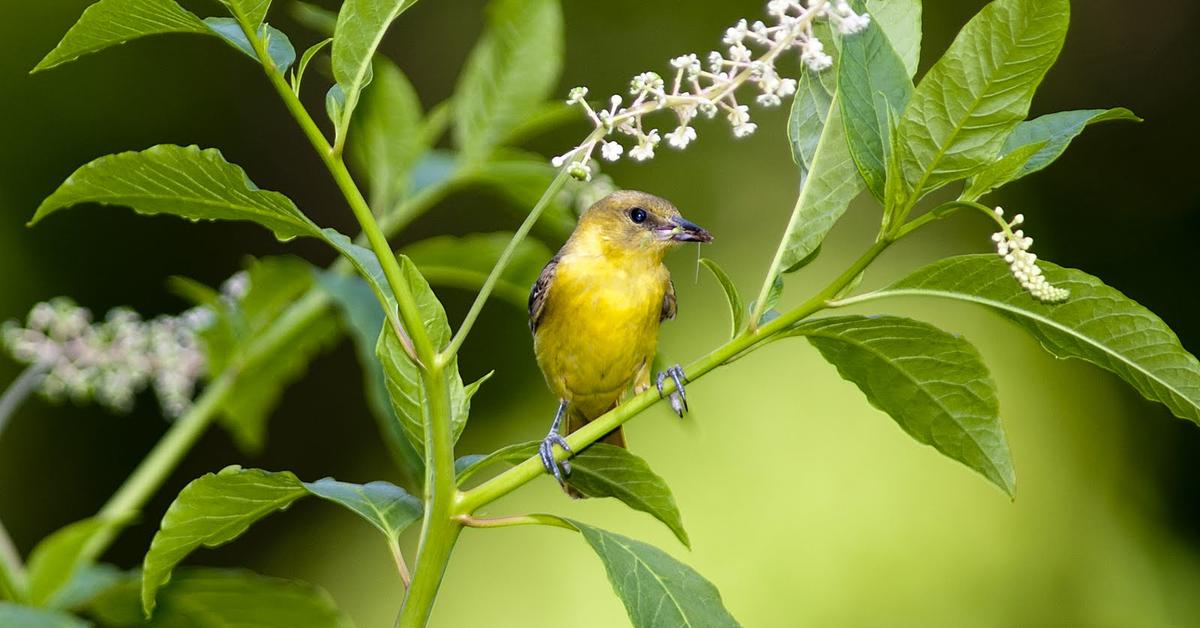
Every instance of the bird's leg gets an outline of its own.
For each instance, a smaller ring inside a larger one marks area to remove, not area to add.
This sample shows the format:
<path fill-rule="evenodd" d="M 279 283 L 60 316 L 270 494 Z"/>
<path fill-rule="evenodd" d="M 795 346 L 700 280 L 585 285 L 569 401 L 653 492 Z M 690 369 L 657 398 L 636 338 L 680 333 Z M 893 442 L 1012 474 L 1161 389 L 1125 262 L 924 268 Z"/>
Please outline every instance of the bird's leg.
<path fill-rule="evenodd" d="M 676 385 L 676 391 L 672 392 L 669 396 L 672 409 L 682 418 L 688 407 L 684 383 L 686 376 L 681 366 L 677 364 L 657 374 L 656 384 L 661 399 L 664 395 L 664 383 L 667 377 L 671 377 Z"/>
<path fill-rule="evenodd" d="M 560 426 L 568 405 L 567 400 L 561 400 L 555 417 L 548 433 L 539 446 L 539 456 L 548 473 L 552 474 L 561 485 L 565 485 L 565 476 L 570 474 L 571 469 L 568 461 L 556 462 L 553 447 L 556 444 L 569 453 L 574 454 L 567 442 L 559 433 Z"/>

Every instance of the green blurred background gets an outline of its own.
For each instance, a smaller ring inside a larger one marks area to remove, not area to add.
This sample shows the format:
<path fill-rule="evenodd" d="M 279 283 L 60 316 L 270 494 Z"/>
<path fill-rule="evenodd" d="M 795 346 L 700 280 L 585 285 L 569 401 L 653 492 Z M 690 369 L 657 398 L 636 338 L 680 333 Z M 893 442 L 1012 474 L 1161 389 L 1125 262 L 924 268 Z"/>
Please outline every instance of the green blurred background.
<path fill-rule="evenodd" d="M 800 340 L 780 342 L 689 387 L 693 411 L 683 422 L 658 406 L 627 427 L 632 445 L 672 486 L 694 543 L 689 553 L 659 524 L 610 500 L 567 502 L 550 480 L 541 480 L 492 507 L 493 512 L 554 511 L 666 547 L 716 583 L 733 614 L 747 626 L 1190 626 L 1200 622 L 1200 431 L 1140 398 L 1114 377 L 1080 362 L 1053 360 L 1008 323 L 978 309 L 899 300 L 870 306 L 935 322 L 976 342 L 994 372 L 1019 478 L 1015 502 L 962 466 L 914 442 Z M 278 244 L 259 227 L 136 217 L 122 208 L 71 211 L 29 231 L 22 226 L 39 202 L 77 166 L 102 154 L 166 143 L 218 146 L 262 187 L 286 192 L 317 221 L 351 231 L 352 221 L 331 182 L 253 64 L 211 38 L 171 37 L 145 39 L 33 77 L 26 74 L 89 4 L 89 0 L 8 1 L 0 30 L 0 320 L 21 317 L 35 301 L 66 294 L 97 312 L 127 304 L 150 316 L 186 307 L 163 287 L 167 276 L 188 275 L 215 284 L 238 269 L 246 254 L 295 253 L 324 264 L 332 255 L 313 243 Z M 1196 167 L 1199 7 L 1190 1 L 1077 1 L 1065 51 L 1034 102 L 1034 112 L 1127 105 L 1147 122 L 1092 127 L 1053 168 L 1007 188 L 993 200 L 1026 214 L 1040 256 L 1094 273 L 1164 317 L 1191 351 L 1200 350 L 1200 306 L 1194 294 L 1200 214 Z M 93 408 L 28 403 L 0 439 L 0 514 L 23 553 L 53 529 L 93 514 L 168 426 L 147 397 L 126 417 Z M 793 201 L 796 182 L 779 111 L 758 112 L 759 134 L 736 142 L 722 123 L 701 123 L 696 146 L 640 165 L 623 162 L 609 169 L 619 185 L 665 195 L 718 237 L 704 253 L 722 263 L 746 293 L 755 291 Z M 580 540 L 559 529 L 512 529 L 463 533 L 435 612 L 434 626 L 619 626 L 627 622 L 598 561 Z M 395 477 L 363 401 L 353 350 L 345 344 L 319 358 L 274 414 L 269 445 L 259 458 L 239 454 L 225 433 L 212 429 L 106 557 L 123 567 L 138 565 L 166 505 L 189 479 L 234 463 L 357 482 Z M 192 564 L 245 566 L 273 575 L 306 579 L 327 588 L 361 627 L 391 625 L 401 590 L 383 545 L 369 527 L 324 503 L 303 502 L 222 549 L 195 553 Z M 600 94 L 621 90 L 628 77 L 686 51 L 707 52 L 736 18 L 762 15 L 760 0 L 671 2 L 565 2 L 567 57 L 562 88 L 584 83 Z M 481 393 L 458 453 L 477 453 L 542 435 L 555 406 L 533 362 L 524 313 L 495 301 L 464 351 L 464 377 L 498 371 Z M 431 106 L 449 95 L 463 60 L 483 25 L 482 0 L 420 2 L 402 18 L 384 46 Z M 672 259 L 682 315 L 662 332 L 665 356 L 685 363 L 724 339 L 727 315 L 720 290 L 707 274 L 696 281 L 694 253 L 686 248 Z M 874 285 L 943 255 L 989 250 L 989 224 L 966 215 L 896 246 L 867 278 Z M 452 196 L 400 239 L 512 228 L 523 210 L 490 193 L 468 190 Z M 871 242 L 878 211 L 866 203 L 855 205 L 827 242 L 821 259 L 789 282 L 784 304 L 798 302 Z M 925 68 L 983 1 L 926 0 Z M 302 49 L 317 39 L 277 6 L 271 18 Z M 578 124 L 538 140 L 538 149 L 560 153 L 586 130 Z M 463 314 L 470 295 L 443 290 L 452 321 Z M 321 91 L 314 74 L 307 97 L 312 111 L 322 112 Z M 219 14 L 215 2 L 183 2 L 203 15 Z M 2 357 L 0 381 L 12 380 L 19 366 Z"/>

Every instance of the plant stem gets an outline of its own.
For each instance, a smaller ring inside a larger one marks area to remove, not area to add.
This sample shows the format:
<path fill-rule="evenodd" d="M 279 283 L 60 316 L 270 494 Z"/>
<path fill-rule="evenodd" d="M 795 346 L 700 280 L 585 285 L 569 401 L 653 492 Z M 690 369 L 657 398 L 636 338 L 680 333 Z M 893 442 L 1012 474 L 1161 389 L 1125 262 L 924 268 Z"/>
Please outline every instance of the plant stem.
<path fill-rule="evenodd" d="M 458 519 L 465 527 L 482 528 L 496 528 L 538 525 L 557 527 L 577 531 L 576 528 L 561 518 L 553 515 L 535 514 L 492 518 L 476 518 L 469 515 L 458 515 Z"/>
<path fill-rule="evenodd" d="M 828 302 L 870 265 L 894 240 L 890 238 L 883 238 L 870 247 L 865 253 L 823 290 L 801 305 L 755 330 L 745 332 L 686 367 L 687 381 L 693 382 L 742 353 L 770 340 L 775 335 L 795 323 L 828 306 Z M 509 493 L 545 472 L 539 456 L 532 456 L 516 466 L 463 494 L 459 501 L 457 515 L 471 515 L 477 509 Z M 569 435 L 566 439 L 574 451 L 580 451 L 660 400 L 657 390 L 651 389 L 636 396 Z M 668 381 L 664 386 L 664 395 L 675 391 L 675 385 Z M 556 449 L 556 458 L 561 460 L 568 457 L 562 449 Z"/>
<path fill-rule="evenodd" d="M 390 550 L 397 568 L 398 573 L 405 588 L 409 587 L 411 580 L 411 576 L 399 545 L 398 539 L 389 539 L 388 544 Z"/>
<path fill-rule="evenodd" d="M 447 364 L 456 354 L 468 335 L 500 277 L 506 269 L 516 249 L 526 237 L 545 209 L 564 186 L 569 177 L 566 166 L 560 171 L 515 233 L 497 261 L 476 297 L 458 330 L 448 346 L 442 353 L 439 360 Z"/>
<path fill-rule="evenodd" d="M 49 369 L 49 365 L 37 363 L 27 367 L 12 383 L 0 398 L 0 433 L 1 435 L 10 418 L 20 406 L 36 389 Z"/>
<path fill-rule="evenodd" d="M 14 602 L 22 602 L 25 598 L 27 585 L 25 569 L 19 553 L 2 522 L 0 522 L 0 600 L 8 600 Z"/>

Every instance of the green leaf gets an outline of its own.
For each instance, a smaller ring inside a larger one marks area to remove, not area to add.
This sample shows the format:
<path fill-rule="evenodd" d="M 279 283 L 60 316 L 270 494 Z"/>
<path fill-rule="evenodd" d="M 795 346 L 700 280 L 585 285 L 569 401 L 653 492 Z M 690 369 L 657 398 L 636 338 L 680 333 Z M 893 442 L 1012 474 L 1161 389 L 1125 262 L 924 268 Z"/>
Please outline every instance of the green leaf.
<path fill-rule="evenodd" d="M 55 211 L 81 203 L 127 206 L 142 214 L 169 214 L 192 220 L 238 220 L 255 222 L 272 230 L 281 241 L 301 235 L 319 235 L 319 229 L 283 194 L 258 189 L 247 177 L 242 169 L 225 161 L 220 152 L 214 149 L 202 150 L 195 146 L 159 145 L 141 152 L 128 152 L 102 157 L 79 168 L 49 197 L 42 202 L 30 224 L 36 223 Z"/>
<path fill-rule="evenodd" d="M 1044 142 L 1043 148 L 1030 158 L 1013 180 L 1043 169 L 1057 159 L 1077 136 L 1088 126 L 1095 123 L 1116 120 L 1143 121 L 1130 110 L 1123 108 L 1115 108 L 1058 112 L 1020 123 L 1006 139 L 1001 154 L 1006 155 L 1028 145 Z"/>
<path fill-rule="evenodd" d="M 324 315 L 305 327 L 297 327 L 288 339 L 269 355 L 256 355 L 250 360 L 253 345 L 274 328 L 273 323 L 286 316 L 291 308 L 313 287 L 313 267 L 299 258 L 271 257 L 252 261 L 248 269 L 248 291 L 234 306 L 220 302 L 214 309 L 218 315 L 213 325 L 201 332 L 210 373 L 215 377 L 237 363 L 239 374 L 220 408 L 219 423 L 231 433 L 240 448 L 251 453 L 259 451 L 265 442 L 267 421 L 287 386 L 301 377 L 314 356 L 337 340 L 336 318 Z"/>
<path fill-rule="evenodd" d="M 456 460 L 455 464 L 457 481 L 460 486 L 480 470 L 492 464 L 503 461 L 508 462 L 523 460 L 535 454 L 539 443 L 535 442 L 525 442 L 506 446 L 489 454 L 484 455 L 478 454 L 464 456 Z"/>
<path fill-rule="evenodd" d="M 0 601 L 0 626 L 19 628 L 88 628 L 90 624 L 67 613 L 60 611 L 29 607 Z"/>
<path fill-rule="evenodd" d="M 634 628 L 659 628 L 667 626 L 685 626 L 695 628 L 719 628 L 740 626 L 724 606 L 719 592 L 714 585 L 691 568 L 651 545 L 569 519 L 602 560 L 614 590 L 625 606 Z"/>
<path fill-rule="evenodd" d="M 147 624 L 139 612 L 137 582 L 133 581 L 111 589 L 95 600 L 88 611 L 104 625 L 114 628 L 130 628 L 147 625 L 158 628 L 349 628 L 353 625 L 325 591 L 308 583 L 263 576 L 246 570 L 230 569 L 187 568 L 181 570 L 168 586 L 159 592 L 159 605 L 152 620 Z"/>
<path fill-rule="evenodd" d="M 888 110 L 901 111 L 909 100 L 913 87 L 903 60 L 896 53 L 880 25 L 873 19 L 866 29 L 843 40 L 837 74 L 838 94 L 846 138 L 852 156 L 868 188 L 876 198 L 882 201 L 885 196 L 886 164 L 893 156 L 888 153 L 890 148 Z M 862 2 L 853 2 L 854 8 L 861 12 Z"/>
<path fill-rule="evenodd" d="M 325 478 L 316 482 L 305 483 L 305 487 L 314 495 L 343 506 L 357 514 L 376 528 L 392 543 L 397 542 L 400 534 L 412 524 L 421 518 L 423 510 L 422 502 L 398 486 L 382 481 L 376 481 L 361 485 L 340 482 L 330 478 Z"/>
<path fill-rule="evenodd" d="M 919 64 L 922 36 L 922 0 L 867 0 L 866 4 L 872 23 L 877 24 L 882 28 L 892 47 L 902 60 L 909 78 L 914 77 Z"/>
<path fill-rule="evenodd" d="M 397 466 L 414 478 L 423 476 L 423 466 L 421 459 L 410 443 L 399 420 L 393 410 L 388 396 L 383 369 L 375 350 L 385 319 L 384 313 L 370 286 L 361 277 L 341 275 L 325 272 L 318 276 L 319 283 L 333 299 L 340 309 L 345 325 L 354 343 L 363 375 L 368 405 L 378 425 L 381 436 Z"/>
<path fill-rule="evenodd" d="M 467 162 L 482 162 L 504 137 L 508 136 L 546 100 L 557 82 L 562 62 L 563 34 L 561 9 L 557 0 L 493 0 L 489 6 L 488 24 L 483 35 L 471 53 L 455 91 L 455 141 Z"/>
<path fill-rule="evenodd" d="M 481 287 L 512 237 L 511 233 L 501 232 L 486 234 L 471 234 L 464 236 L 440 236 L 417 242 L 404 248 L 402 252 L 409 257 L 430 283 L 471 290 Z M 529 291 L 537 279 L 545 263 L 554 254 L 538 240 L 525 239 L 516 248 L 508 266 L 500 276 L 493 293 L 523 311 L 527 307 Z"/>
<path fill-rule="evenodd" d="M 104 563 L 86 565 L 78 570 L 71 579 L 58 593 L 54 598 L 54 606 L 61 609 L 80 610 L 87 606 L 93 599 L 111 588 L 131 579 L 130 572 L 124 571 L 113 565 Z"/>
<path fill-rule="evenodd" d="M 169 33 L 189 33 L 206 34 L 210 32 L 200 19 L 171 0 L 101 0 L 88 7 L 55 48 L 40 61 L 32 71 L 39 72 L 77 59 L 82 56 L 144 36 Z"/>
<path fill-rule="evenodd" d="M 39 543 L 30 554 L 28 574 L 28 600 L 35 606 L 59 607 L 56 596 L 80 570 L 90 565 L 91 560 L 84 555 L 84 550 L 91 539 L 98 534 L 113 531 L 129 522 L 127 518 L 92 518 L 79 521 L 59 529 Z"/>
<path fill-rule="evenodd" d="M 271 0 L 220 0 L 230 11 L 233 16 L 252 30 L 263 22 L 271 4 Z"/>
<path fill-rule="evenodd" d="M 1070 290 L 1070 298 L 1063 303 L 1049 304 L 1038 301 L 1024 291 L 1010 274 L 1007 265 L 995 255 L 969 255 L 950 258 L 925 267 L 880 292 L 878 296 L 932 296 L 980 304 L 998 311 L 1037 338 L 1046 350 L 1057 357 L 1082 359 L 1116 374 L 1148 399 L 1164 403 L 1175 416 L 1200 424 L 1200 363 L 1181 346 L 1177 337 L 1159 317 L 1096 278 L 1077 270 L 1062 268 L 1042 260 L 1038 262 L 1049 283 Z"/>
<path fill-rule="evenodd" d="M 427 148 L 422 131 L 422 108 L 416 92 L 400 69 L 381 57 L 375 60 L 375 80 L 363 94 L 362 110 L 350 128 L 349 156 L 358 170 L 363 173 L 370 186 L 371 205 L 378 213 L 387 213 L 406 195 L 412 168 Z"/>
<path fill-rule="evenodd" d="M 295 0 L 287 5 L 291 15 L 297 22 L 318 33 L 331 37 L 336 29 L 337 13 L 311 3 Z"/>
<path fill-rule="evenodd" d="M 812 168 L 815 154 L 828 118 L 832 102 L 832 93 L 837 88 L 835 84 L 826 85 L 824 81 L 829 80 L 832 84 L 831 72 L 817 73 L 805 67 L 800 76 L 790 112 L 788 124 L 788 138 L 794 162 L 800 167 L 802 180 Z"/>
<path fill-rule="evenodd" d="M 1031 158 L 1045 148 L 1046 142 L 1042 141 L 1020 147 L 997 159 L 974 175 L 969 181 L 964 192 L 959 195 L 962 200 L 974 201 L 993 190 L 1006 184 L 1019 177 Z"/>
<path fill-rule="evenodd" d="M 715 261 L 705 258 L 699 261 L 706 269 L 710 271 L 724 290 L 731 313 L 731 337 L 735 337 L 745 324 L 746 307 L 733 281 Z"/>
<path fill-rule="evenodd" d="M 979 472 L 1011 496 L 1015 483 L 1011 457 L 998 414 L 998 404 L 994 382 L 976 349 L 960 337 L 949 334 L 925 323 L 892 316 L 867 317 L 848 316 L 820 319 L 800 324 L 789 330 L 789 334 L 805 336 L 839 372 L 843 378 L 858 385 L 872 405 L 887 413 L 912 437 Z"/>
<path fill-rule="evenodd" d="M 384 325 L 376 350 L 384 370 L 387 388 L 393 408 L 415 450 L 424 457 L 424 427 L 429 418 L 429 408 L 421 378 L 421 370 L 408 354 L 392 326 Z M 416 302 L 424 325 L 434 347 L 439 350 L 449 344 L 451 332 L 444 310 L 422 275 L 408 257 L 400 256 L 403 276 Z M 465 427 L 469 406 L 455 357 L 447 367 L 450 379 L 451 424 L 455 441 Z"/>
<path fill-rule="evenodd" d="M 195 549 L 201 546 L 212 548 L 223 545 L 237 538 L 258 520 L 276 511 L 286 509 L 297 499 L 308 494 L 304 485 L 290 472 L 274 473 L 232 466 L 216 474 L 209 473 L 191 482 L 183 489 L 167 511 L 144 559 L 141 601 L 147 616 L 154 610 L 157 591 L 168 581 L 175 566 Z"/>
<path fill-rule="evenodd" d="M 309 47 L 301 56 L 300 62 L 292 78 L 293 91 L 299 96 L 301 92 L 302 81 L 306 73 L 308 67 L 314 57 L 324 48 L 332 43 L 332 38 L 327 38 L 316 43 Z"/>
<path fill-rule="evenodd" d="M 863 187 L 863 183 L 849 149 L 841 116 L 839 97 L 834 95 L 825 110 L 804 105 L 804 100 L 798 96 L 793 106 L 789 128 L 797 130 L 791 134 L 794 154 L 801 155 L 801 188 L 792 216 L 783 238 L 785 243 L 780 268 L 796 267 L 818 249 L 825 237 Z M 810 157 L 806 157 L 814 130 L 818 132 Z M 823 115 L 824 123 L 818 126 L 815 121 Z M 819 91 L 813 91 L 814 97 L 819 99 Z"/>
<path fill-rule="evenodd" d="M 491 189 L 509 199 L 520 212 L 522 216 L 539 201 L 542 195 L 558 173 L 544 157 L 508 150 L 469 170 L 471 181 L 477 185 Z M 551 232 L 565 237 L 571 233 L 576 223 L 576 214 L 559 198 L 552 199 L 538 222 L 538 227 L 548 227 Z"/>
<path fill-rule="evenodd" d="M 275 66 L 281 73 L 285 73 L 296 60 L 296 52 L 289 38 L 281 31 L 268 25 L 264 24 L 258 27 L 258 38 L 266 38 L 268 54 Z M 261 61 L 253 46 L 236 20 L 232 18 L 219 18 L 212 17 L 204 19 L 204 23 L 218 36 L 257 63 Z"/>
<path fill-rule="evenodd" d="M 665 481 L 651 470 L 646 461 L 623 448 L 603 443 L 594 443 L 570 458 L 571 472 L 568 478 L 568 484 L 585 496 L 594 498 L 613 497 L 635 510 L 649 514 L 665 524 L 685 546 L 690 547 L 690 541 L 682 523 L 682 518 L 672 494 Z M 520 463 L 537 453 L 537 443 L 526 443 L 503 449 L 477 464 L 481 467 L 491 460 L 501 458 L 512 464 Z"/>
<path fill-rule="evenodd" d="M 923 78 L 902 115 L 897 131 L 898 161 L 903 178 L 897 198 L 888 198 L 889 206 L 908 209 L 922 195 L 945 184 L 968 177 L 991 161 L 1016 125 L 1026 117 L 1033 94 L 1060 51 L 1069 24 L 1068 0 L 994 0 L 964 27 L 946 53 Z"/>
<path fill-rule="evenodd" d="M 337 139 L 342 140 L 358 103 L 362 90 L 372 79 L 372 60 L 388 28 L 397 17 L 416 2 L 416 0 L 345 0 L 341 7 L 335 29 L 332 57 L 332 66 L 334 77 L 346 99 L 341 117 L 335 121 Z"/>

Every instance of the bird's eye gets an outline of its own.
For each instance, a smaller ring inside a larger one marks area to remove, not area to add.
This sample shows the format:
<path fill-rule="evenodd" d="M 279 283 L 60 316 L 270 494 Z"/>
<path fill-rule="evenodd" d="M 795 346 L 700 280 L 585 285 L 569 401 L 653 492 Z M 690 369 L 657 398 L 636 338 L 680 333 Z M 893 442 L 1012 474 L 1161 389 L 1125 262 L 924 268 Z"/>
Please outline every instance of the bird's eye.
<path fill-rule="evenodd" d="M 647 219 L 647 212 L 643 209 L 639 207 L 634 207 L 629 212 L 629 217 L 634 223 L 641 224 Z"/>

